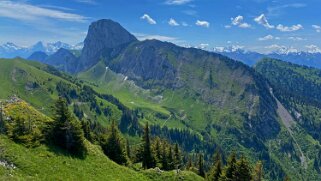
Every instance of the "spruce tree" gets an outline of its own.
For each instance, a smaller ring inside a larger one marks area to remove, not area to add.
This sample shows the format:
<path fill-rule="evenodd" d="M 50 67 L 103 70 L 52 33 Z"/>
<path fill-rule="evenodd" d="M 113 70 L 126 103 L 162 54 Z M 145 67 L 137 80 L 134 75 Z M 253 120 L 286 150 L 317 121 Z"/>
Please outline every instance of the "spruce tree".
<path fill-rule="evenodd" d="M 202 154 L 199 154 L 198 161 L 198 173 L 200 176 L 205 177 L 204 164 L 204 159 Z"/>
<path fill-rule="evenodd" d="M 166 146 L 164 143 L 162 146 L 162 157 L 161 155 L 162 162 L 161 160 L 162 164 L 162 169 L 167 170 L 168 170 L 168 164 L 167 157 Z"/>
<path fill-rule="evenodd" d="M 238 181 L 250 181 L 252 177 L 251 176 L 251 168 L 248 162 L 244 156 L 243 155 L 240 159 L 240 160 L 237 161 L 236 165 L 236 169 L 233 174 L 235 179 Z"/>
<path fill-rule="evenodd" d="M 175 165 L 174 160 L 172 149 L 170 146 L 169 148 L 167 156 L 168 168 L 168 170 L 172 170 L 175 169 Z"/>
<path fill-rule="evenodd" d="M 155 156 L 155 160 L 158 167 L 160 165 L 162 161 L 161 157 L 162 157 L 161 142 L 159 138 L 160 137 L 157 137 L 154 142 L 154 148 L 153 148 Z"/>
<path fill-rule="evenodd" d="M 50 141 L 55 145 L 60 147 L 64 149 L 68 152 L 75 155 L 80 156 L 85 156 L 86 152 L 86 148 L 84 142 L 84 135 L 80 122 L 75 119 L 71 114 L 69 110 L 67 105 L 66 100 L 60 97 L 55 104 L 55 109 L 54 120 L 52 128 L 50 132 L 49 137 Z"/>
<path fill-rule="evenodd" d="M 190 170 L 193 166 L 193 164 L 191 156 L 188 156 L 188 161 L 186 167 L 187 170 Z"/>
<path fill-rule="evenodd" d="M 236 157 L 236 153 L 233 151 L 229 157 L 227 163 L 227 164 L 224 169 L 223 173 L 220 180 L 224 181 L 235 180 L 234 173 L 236 169 L 236 161 L 237 163 Z"/>
<path fill-rule="evenodd" d="M 5 133 L 5 125 L 3 115 L 3 104 L 0 100 L 0 134 Z"/>
<path fill-rule="evenodd" d="M 126 143 L 126 150 L 127 156 L 129 159 L 130 161 L 131 157 L 131 151 L 129 141 L 127 138 Z"/>
<path fill-rule="evenodd" d="M 176 142 L 174 149 L 174 160 L 175 168 L 177 169 L 181 167 L 181 156 L 178 145 Z"/>
<path fill-rule="evenodd" d="M 263 181 L 264 175 L 262 162 L 260 161 L 258 161 L 255 166 L 253 176 L 253 181 Z"/>
<path fill-rule="evenodd" d="M 214 163 L 207 178 L 210 181 L 218 181 L 220 179 L 222 172 L 222 165 L 221 156 L 219 151 L 217 151 L 214 156 Z"/>
<path fill-rule="evenodd" d="M 149 127 L 147 122 L 146 125 L 144 129 L 143 142 L 143 148 L 142 161 L 142 165 L 144 169 L 147 169 L 155 167 L 155 163 L 153 155 L 151 150 L 151 146 L 149 132 Z"/>
<path fill-rule="evenodd" d="M 112 160 L 119 164 L 123 164 L 123 165 L 127 164 L 127 159 L 126 152 L 123 146 L 122 145 L 122 139 L 121 137 L 118 129 L 117 126 L 113 120 L 112 123 L 110 127 L 110 132 L 107 139 L 106 143 L 103 146 L 104 153 Z"/>

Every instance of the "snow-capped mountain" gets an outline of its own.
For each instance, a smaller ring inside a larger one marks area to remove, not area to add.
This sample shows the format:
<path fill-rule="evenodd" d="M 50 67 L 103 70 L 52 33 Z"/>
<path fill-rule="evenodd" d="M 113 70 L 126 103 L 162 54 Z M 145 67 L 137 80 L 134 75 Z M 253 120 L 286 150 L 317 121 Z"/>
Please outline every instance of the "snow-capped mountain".
<path fill-rule="evenodd" d="M 29 57 L 32 53 L 37 52 L 43 52 L 47 54 L 48 55 L 50 55 L 56 52 L 61 48 L 72 50 L 80 50 L 84 47 L 82 42 L 75 45 L 70 45 L 66 43 L 61 42 L 61 41 L 50 43 L 46 43 L 46 44 L 40 41 L 35 44 L 29 47 L 24 47 L 16 45 L 13 43 L 9 42 L 2 45 L 0 45 L 0 58 L 9 58 L 20 57 L 25 58 Z"/>
<path fill-rule="evenodd" d="M 316 46 L 312 45 L 308 46 L 306 51 L 300 51 L 292 47 L 278 46 L 274 45 L 276 46 L 270 48 L 275 49 L 269 53 L 264 54 L 253 51 L 245 50 L 242 46 L 219 47 L 214 47 L 213 51 L 229 57 L 236 60 L 240 61 L 248 65 L 253 66 L 257 62 L 263 58 L 268 57 L 282 60 L 297 64 L 302 65 L 313 67 L 321 69 L 321 49 Z"/>

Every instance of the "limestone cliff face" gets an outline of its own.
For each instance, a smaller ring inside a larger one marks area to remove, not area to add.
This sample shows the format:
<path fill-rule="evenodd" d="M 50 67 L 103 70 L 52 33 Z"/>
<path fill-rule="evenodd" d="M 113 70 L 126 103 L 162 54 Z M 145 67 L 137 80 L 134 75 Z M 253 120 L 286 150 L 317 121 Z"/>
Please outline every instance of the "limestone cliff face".
<path fill-rule="evenodd" d="M 92 23 L 89 28 L 87 36 L 84 42 L 84 48 L 83 48 L 77 69 L 77 71 L 85 70 L 96 64 L 99 61 L 102 54 L 111 49 L 118 48 L 132 42 L 137 41 L 137 39 L 119 24 L 111 20 L 103 19 Z"/>

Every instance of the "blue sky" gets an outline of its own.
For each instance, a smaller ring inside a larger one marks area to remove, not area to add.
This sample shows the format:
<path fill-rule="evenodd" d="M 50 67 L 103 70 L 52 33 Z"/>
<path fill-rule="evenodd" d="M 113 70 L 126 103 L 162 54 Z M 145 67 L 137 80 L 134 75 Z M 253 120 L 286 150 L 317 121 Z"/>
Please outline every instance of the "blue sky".
<path fill-rule="evenodd" d="M 89 24 L 93 21 L 104 18 L 113 19 L 121 24 L 140 39 L 155 38 L 166 41 L 170 41 L 182 46 L 196 46 L 210 49 L 223 46 L 240 46 L 246 49 L 267 52 L 277 48 L 284 47 L 295 50 L 303 50 L 321 47 L 321 0 L 220 0 L 103 0 L 17 0 L 13 1 L 7 0 L 0 0 L 0 43 L 11 42 L 19 45 L 28 46 L 40 40 L 47 42 L 61 41 L 72 44 L 84 41 Z"/>

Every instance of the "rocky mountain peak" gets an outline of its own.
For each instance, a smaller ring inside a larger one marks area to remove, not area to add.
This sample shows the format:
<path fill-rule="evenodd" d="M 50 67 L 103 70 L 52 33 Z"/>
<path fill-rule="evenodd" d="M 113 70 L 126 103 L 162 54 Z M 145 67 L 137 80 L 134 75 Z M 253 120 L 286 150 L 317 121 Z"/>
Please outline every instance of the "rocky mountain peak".
<path fill-rule="evenodd" d="M 103 50 L 116 48 L 130 43 L 136 41 L 137 41 L 136 37 L 131 34 L 118 23 L 108 19 L 103 19 L 92 23 L 89 27 L 88 33 L 86 38 L 84 42 L 84 47 L 82 51 L 82 54 L 80 58 L 80 64 L 78 68 L 79 70 L 86 69 L 95 64 L 99 61 L 99 58 Z"/>

